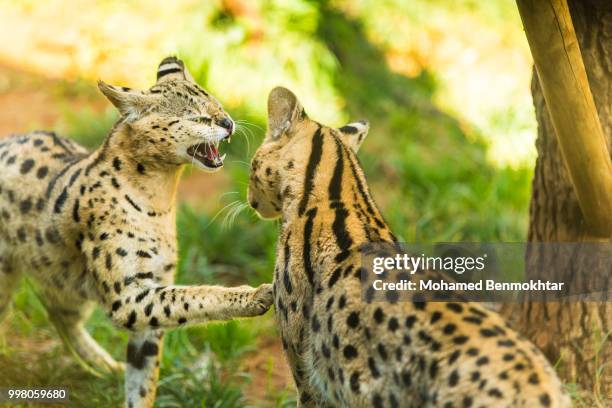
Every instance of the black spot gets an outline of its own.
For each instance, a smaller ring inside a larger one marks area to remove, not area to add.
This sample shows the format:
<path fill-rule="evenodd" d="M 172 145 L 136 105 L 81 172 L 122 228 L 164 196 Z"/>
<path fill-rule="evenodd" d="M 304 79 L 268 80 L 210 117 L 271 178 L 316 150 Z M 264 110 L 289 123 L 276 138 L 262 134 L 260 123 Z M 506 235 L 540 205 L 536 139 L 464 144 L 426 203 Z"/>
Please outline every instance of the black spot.
<path fill-rule="evenodd" d="M 459 350 L 455 350 L 449 357 L 449 365 L 451 365 L 460 357 L 461 351 Z"/>
<path fill-rule="evenodd" d="M 48 173 L 48 167 L 46 166 L 41 166 L 37 171 L 37 178 L 41 179 L 45 178 Z"/>
<path fill-rule="evenodd" d="M 355 347 L 351 345 L 348 345 L 344 347 L 343 354 L 346 359 L 350 360 L 358 356 L 358 352 L 356 348 Z"/>
<path fill-rule="evenodd" d="M 145 314 L 147 317 L 151 315 L 153 307 L 154 306 L 153 303 L 149 303 L 144 309 Z"/>
<path fill-rule="evenodd" d="M 411 315 L 407 317 L 406 316 L 405 324 L 408 329 L 411 329 L 416 321 L 417 319 L 415 315 Z"/>
<path fill-rule="evenodd" d="M 478 317 L 472 316 L 467 316 L 463 318 L 464 321 L 478 325 L 482 324 L 482 319 Z"/>
<path fill-rule="evenodd" d="M 528 378 L 528 382 L 535 385 L 539 384 L 539 379 L 537 374 L 536 373 L 532 373 Z"/>
<path fill-rule="evenodd" d="M 451 335 L 455 332 L 456 328 L 456 325 L 452 323 L 449 323 L 443 327 L 443 333 L 447 335 Z"/>
<path fill-rule="evenodd" d="M 142 250 L 138 250 L 136 253 L 136 255 L 142 258 L 151 258 L 151 255 L 147 252 Z"/>
<path fill-rule="evenodd" d="M 316 315 L 314 315 L 312 319 L 312 329 L 314 332 L 318 332 L 320 329 L 320 323 Z"/>
<path fill-rule="evenodd" d="M 122 303 L 121 300 L 117 300 L 112 303 L 111 308 L 112 312 L 114 312 L 119 309 Z"/>
<path fill-rule="evenodd" d="M 433 380 L 436 376 L 438 371 L 438 362 L 437 360 L 433 360 L 430 365 L 429 372 L 431 380 L 432 378 Z"/>
<path fill-rule="evenodd" d="M 388 329 L 393 332 L 394 332 L 399 328 L 399 324 L 396 318 L 394 317 L 393 317 L 389 319 L 388 324 Z"/>
<path fill-rule="evenodd" d="M 118 157 L 114 157 L 112 163 L 112 164 L 115 169 L 115 170 L 120 171 L 122 166 L 122 162 L 121 161 Z"/>
<path fill-rule="evenodd" d="M 147 296 L 150 291 L 151 290 L 147 289 L 138 294 L 135 298 L 135 302 L 138 303 L 139 303 Z"/>
<path fill-rule="evenodd" d="M 116 250 L 116 254 L 122 257 L 123 257 L 127 256 L 128 252 L 125 249 L 121 248 L 117 248 Z"/>
<path fill-rule="evenodd" d="M 415 300 L 412 302 L 415 309 L 418 310 L 424 310 L 426 307 L 426 302 L 421 300 L 418 300 L 419 296 L 420 295 L 415 295 L 414 298 Z"/>
<path fill-rule="evenodd" d="M 325 358 L 329 359 L 331 356 L 331 352 L 329 348 L 328 348 L 326 344 L 322 344 L 321 349 L 321 351 Z"/>
<path fill-rule="evenodd" d="M 403 370 L 401 374 L 402 381 L 405 387 L 410 387 L 412 383 L 411 377 L 411 373 L 407 370 Z"/>
<path fill-rule="evenodd" d="M 469 339 L 467 336 L 463 336 L 457 336 L 453 338 L 453 342 L 458 345 L 461 345 L 466 343 Z"/>
<path fill-rule="evenodd" d="M 388 355 L 385 346 L 381 343 L 379 343 L 377 347 L 377 349 L 382 359 L 386 361 L 388 357 Z"/>
<path fill-rule="evenodd" d="M 20 202 L 19 207 L 22 214 L 26 214 L 31 210 L 32 206 L 32 202 L 30 197 L 28 197 L 28 198 Z"/>
<path fill-rule="evenodd" d="M 437 311 L 434 311 L 431 316 L 430 323 L 430 324 L 434 324 L 435 323 L 439 320 L 440 320 L 441 316 L 442 316 L 441 312 Z"/>
<path fill-rule="evenodd" d="M 489 358 L 486 356 L 482 356 L 484 357 L 480 357 L 476 362 L 477 365 L 480 366 L 485 365 L 489 363 Z"/>
<path fill-rule="evenodd" d="M 34 167 L 35 163 L 36 162 L 32 159 L 26 159 L 22 164 L 20 170 L 21 174 L 26 174 Z"/>
<path fill-rule="evenodd" d="M 360 390 L 360 373 L 358 372 L 353 372 L 350 377 L 349 381 L 352 392 L 356 393 L 358 394 Z"/>
<path fill-rule="evenodd" d="M 381 308 L 377 308 L 374 313 L 373 315 L 375 320 L 378 324 L 380 324 L 384 321 L 385 317 L 385 315 Z"/>
<path fill-rule="evenodd" d="M 55 229 L 51 227 L 45 231 L 45 237 L 49 243 L 54 244 L 56 244 L 60 242 L 60 237 L 59 232 Z"/>
<path fill-rule="evenodd" d="M 187 319 L 185 317 L 181 317 L 177 320 L 178 324 L 183 324 L 187 322 Z"/>
<path fill-rule="evenodd" d="M 338 304 L 338 308 L 341 310 L 345 307 L 346 303 L 346 297 L 347 296 L 343 295 L 339 298 Z"/>
<path fill-rule="evenodd" d="M 473 402 L 472 398 L 468 396 L 465 396 L 463 400 L 463 407 L 466 408 L 470 408 L 472 406 Z"/>
<path fill-rule="evenodd" d="M 463 309 L 463 307 L 461 304 L 455 303 L 446 303 L 446 307 L 450 310 L 457 313 L 462 313 Z"/>
<path fill-rule="evenodd" d="M 549 395 L 546 392 L 539 397 L 540 402 L 542 405 L 542 406 L 546 407 L 550 406 L 551 402 Z"/>
<path fill-rule="evenodd" d="M 347 323 L 349 327 L 354 328 L 358 326 L 359 322 L 359 313 L 357 312 L 353 312 L 348 316 L 347 321 Z"/>
<path fill-rule="evenodd" d="M 374 394 L 373 398 L 372 399 L 373 407 L 376 408 L 382 408 L 383 406 L 383 404 L 381 396 L 378 394 Z"/>
<path fill-rule="evenodd" d="M 484 337 L 493 337 L 499 335 L 493 330 L 484 328 L 486 329 L 480 329 L 480 334 Z"/>
<path fill-rule="evenodd" d="M 136 321 L 137 317 L 136 316 L 136 311 L 132 310 L 128 317 L 128 319 L 126 323 L 125 322 L 125 326 L 127 329 L 131 329 Z"/>
<path fill-rule="evenodd" d="M 159 352 L 159 348 L 157 344 L 149 341 L 145 341 L 140 349 L 132 343 L 128 343 L 127 356 L 127 361 L 130 365 L 139 370 L 144 368 L 148 357 L 156 356 Z"/>
<path fill-rule="evenodd" d="M 498 389 L 497 388 L 493 388 L 489 390 L 488 394 L 493 397 L 501 399 L 503 396 L 502 392 Z"/>
<path fill-rule="evenodd" d="M 456 386 L 459 380 L 459 375 L 457 370 L 453 370 L 450 375 L 448 381 L 449 386 L 453 387 Z"/>
<path fill-rule="evenodd" d="M 377 366 L 376 365 L 374 358 L 370 357 L 369 356 L 368 361 L 369 368 L 374 378 L 378 378 L 380 375 L 380 373 Z"/>

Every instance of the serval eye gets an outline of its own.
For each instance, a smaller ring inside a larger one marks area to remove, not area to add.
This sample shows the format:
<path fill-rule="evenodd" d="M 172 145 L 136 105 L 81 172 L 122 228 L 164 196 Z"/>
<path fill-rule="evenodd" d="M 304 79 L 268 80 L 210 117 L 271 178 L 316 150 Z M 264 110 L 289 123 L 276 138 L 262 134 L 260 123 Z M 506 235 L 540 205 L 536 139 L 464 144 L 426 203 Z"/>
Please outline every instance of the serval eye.
<path fill-rule="evenodd" d="M 196 116 L 198 117 L 193 117 L 189 118 L 189 120 L 197 123 L 210 124 L 211 124 L 211 118 L 203 116 Z"/>

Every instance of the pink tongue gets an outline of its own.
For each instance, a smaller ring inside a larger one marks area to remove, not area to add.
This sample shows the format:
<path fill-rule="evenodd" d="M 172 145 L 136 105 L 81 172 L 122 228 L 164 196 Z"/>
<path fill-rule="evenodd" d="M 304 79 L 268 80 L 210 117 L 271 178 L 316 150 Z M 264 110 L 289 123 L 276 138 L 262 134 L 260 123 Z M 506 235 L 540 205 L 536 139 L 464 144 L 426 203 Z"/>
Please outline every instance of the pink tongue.
<path fill-rule="evenodd" d="M 217 156 L 218 158 L 218 152 L 217 148 L 213 145 L 207 145 L 207 157 L 210 159 L 215 159 Z"/>

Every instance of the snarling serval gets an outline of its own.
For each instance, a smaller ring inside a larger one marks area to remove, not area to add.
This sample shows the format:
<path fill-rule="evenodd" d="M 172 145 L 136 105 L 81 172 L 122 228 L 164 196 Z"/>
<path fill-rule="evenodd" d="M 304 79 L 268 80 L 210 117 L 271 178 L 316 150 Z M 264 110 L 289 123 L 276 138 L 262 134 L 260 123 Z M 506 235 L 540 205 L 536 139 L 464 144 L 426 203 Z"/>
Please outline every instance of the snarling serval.
<path fill-rule="evenodd" d="M 151 407 L 155 397 L 163 330 L 188 324 L 260 315 L 272 304 L 271 286 L 229 288 L 218 286 L 180 286 L 172 284 L 177 262 L 175 198 L 178 179 L 185 164 L 192 163 L 203 170 L 216 171 L 223 166 L 223 158 L 218 152 L 219 143 L 231 137 L 235 124 L 216 99 L 196 84 L 180 60 L 170 56 L 159 64 L 156 84 L 145 92 L 99 82 L 100 90 L 120 112 L 120 117 L 101 146 L 92 152 L 51 132 L 36 132 L 0 140 L 0 316 L 5 312 L 22 274 L 27 274 L 37 283 L 50 318 L 68 347 L 81 361 L 96 369 L 119 370 L 123 367 L 95 342 L 82 326 L 95 305 L 101 305 L 116 325 L 131 332 L 128 346 L 125 382 L 127 407 Z"/>
<path fill-rule="evenodd" d="M 262 144 L 254 155 L 248 193 L 249 204 L 264 218 L 281 218 L 274 281 L 275 309 L 283 347 L 288 358 L 298 390 L 300 407 L 435 407 L 448 408 L 471 407 L 570 407 L 570 402 L 552 368 L 539 351 L 507 326 L 500 316 L 475 303 L 422 301 L 406 302 L 379 302 L 362 295 L 362 249 L 373 243 L 386 243 L 393 247 L 396 240 L 371 197 L 355 153 L 368 133 L 367 121 L 356 122 L 337 129 L 328 127 L 309 119 L 294 94 L 282 87 L 271 91 L 268 102 L 268 131 Z"/>

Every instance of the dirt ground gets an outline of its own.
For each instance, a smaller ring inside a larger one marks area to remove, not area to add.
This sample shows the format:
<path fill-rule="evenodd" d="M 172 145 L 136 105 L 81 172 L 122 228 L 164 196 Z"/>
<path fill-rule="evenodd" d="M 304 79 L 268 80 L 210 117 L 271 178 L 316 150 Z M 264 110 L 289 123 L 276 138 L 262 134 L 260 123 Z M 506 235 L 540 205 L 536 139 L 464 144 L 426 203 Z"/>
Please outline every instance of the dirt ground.
<path fill-rule="evenodd" d="M 53 91 L 61 87 L 61 83 L 56 80 L 43 77 L 0 63 L 0 139 L 15 133 L 20 133 L 37 129 L 53 130 L 66 105 L 78 109 L 88 108 L 101 113 L 108 104 L 104 99 L 92 92 L 92 96 L 71 96 L 58 103 L 58 99 L 65 96 Z M 280 343 L 277 338 L 261 338 L 256 351 L 245 358 L 244 370 L 251 374 L 252 382 L 247 386 L 246 393 L 252 400 L 266 400 L 269 389 L 277 390 L 290 389 L 292 383 L 290 371 L 285 361 Z M 214 207 L 218 204 L 212 196 L 218 192 L 226 190 L 228 179 L 222 172 L 212 175 L 190 170 L 184 175 L 179 186 L 179 200 L 188 203 L 197 209 Z M 25 339 L 12 339 L 11 345 L 28 355 L 30 349 L 40 351 L 41 346 Z M 60 347 L 60 340 L 44 339 L 44 349 Z"/>

